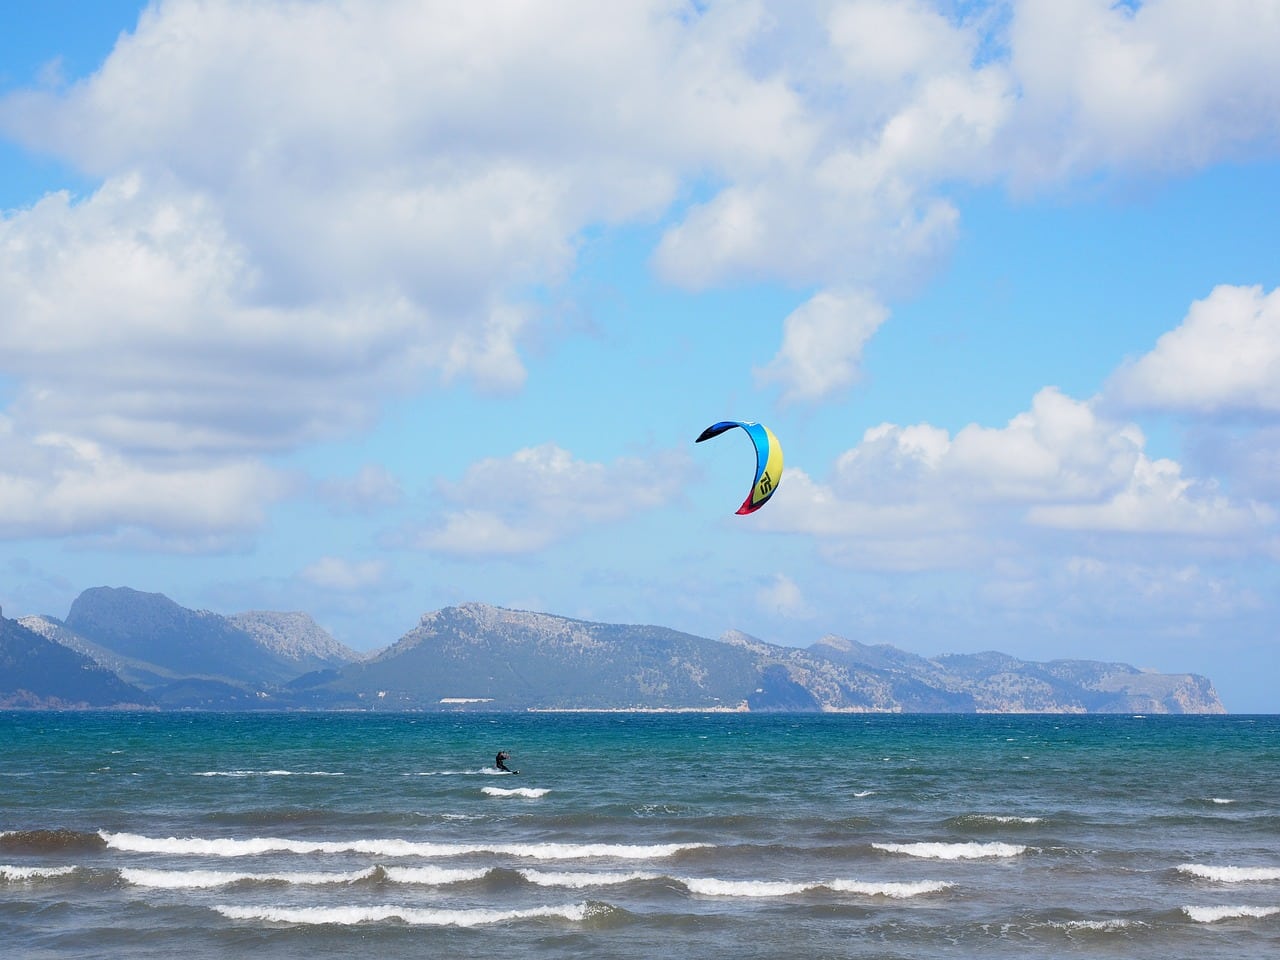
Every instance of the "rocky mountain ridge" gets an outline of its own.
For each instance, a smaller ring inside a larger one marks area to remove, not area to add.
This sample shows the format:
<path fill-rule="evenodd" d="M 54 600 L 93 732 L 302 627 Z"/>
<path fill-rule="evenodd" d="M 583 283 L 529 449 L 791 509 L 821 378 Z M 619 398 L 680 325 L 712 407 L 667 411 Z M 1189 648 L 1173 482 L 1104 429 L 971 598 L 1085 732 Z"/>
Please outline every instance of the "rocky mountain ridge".
<path fill-rule="evenodd" d="M 860 712 L 1044 712 L 1225 713 L 1209 679 L 1191 674 L 1157 674 L 1116 663 L 1074 660 L 1029 662 L 996 652 L 925 657 L 887 645 L 869 645 L 830 635 L 805 648 L 781 646 L 733 630 L 714 640 L 659 626 L 610 624 L 470 603 L 425 613 L 414 628 L 381 650 L 363 658 L 336 641 L 305 614 L 256 611 L 229 616 L 185 609 L 162 595 L 102 586 L 85 592 L 74 602 L 65 622 L 44 615 L 0 624 L 0 706 L 149 706 L 160 709 L 555 710 L 715 710 Z M 121 684 L 78 699 L 66 695 L 87 669 Z M 7 663 L 30 662 L 55 664 L 34 693 L 28 669 L 21 689 Z M 38 656 L 31 653 L 35 642 L 74 656 L 72 661 L 47 649 Z"/>

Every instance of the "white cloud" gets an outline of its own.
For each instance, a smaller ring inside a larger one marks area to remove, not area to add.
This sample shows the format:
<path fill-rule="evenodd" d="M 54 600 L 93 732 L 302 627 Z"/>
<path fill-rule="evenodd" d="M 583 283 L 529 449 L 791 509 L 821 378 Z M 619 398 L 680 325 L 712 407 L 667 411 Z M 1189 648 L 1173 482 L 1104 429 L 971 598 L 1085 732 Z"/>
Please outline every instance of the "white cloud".
<path fill-rule="evenodd" d="M 1133 424 L 1113 423 L 1101 419 L 1090 404 L 1070 398 L 1051 386 L 1036 393 L 1030 410 L 1013 418 L 1006 427 L 997 430 L 970 424 L 957 433 L 947 454 L 945 467 L 951 478 L 973 488 L 978 496 L 1029 502 L 1102 498 L 1123 485 L 1138 467 L 1145 441 L 1141 431 Z"/>
<path fill-rule="evenodd" d="M 1133 408 L 1205 415 L 1236 413 L 1274 417 L 1280 414 L 1280 288 L 1265 294 L 1260 286 L 1242 287 L 1224 285 L 1216 287 L 1207 298 L 1194 302 L 1180 326 L 1160 337 L 1152 351 L 1118 370 L 1108 387 L 1112 401 Z"/>
<path fill-rule="evenodd" d="M 1180 465 L 1168 459 L 1153 460 L 1140 457 L 1125 488 L 1105 501 L 1095 503 L 1043 504 L 1031 508 L 1027 516 L 1031 523 L 1067 529 L 1209 536 L 1249 535 L 1274 522 L 1276 513 L 1268 507 L 1257 503 L 1237 503 L 1217 492 L 1214 483 L 1183 479 Z"/>
<path fill-rule="evenodd" d="M 0 221 L 0 309 L 9 320 L 0 327 L 0 363 L 23 383 L 12 414 L 20 428 L 72 432 L 133 453 L 239 455 L 255 451 L 288 449 L 304 441 L 332 435 L 368 419 L 376 386 L 408 386 L 418 353 L 427 345 L 421 312 L 402 299 L 289 306 L 258 301 L 245 293 L 254 287 L 258 271 L 226 235 L 211 204 L 187 194 L 146 190 L 136 176 L 112 180 L 85 202 L 73 205 L 65 195 L 51 195 L 29 210 Z"/>
<path fill-rule="evenodd" d="M 25 444 L 48 432 L 77 438 L 159 483 L 175 469 L 221 471 L 367 425 L 387 398 L 437 383 L 516 391 L 527 375 L 521 351 L 537 318 L 536 292 L 571 276 L 583 234 L 597 225 L 669 222 L 652 260 L 662 278 L 688 287 L 773 279 L 818 292 L 786 321 L 780 351 L 760 375 L 791 399 L 818 402 L 855 384 L 861 352 L 893 297 L 918 284 L 955 241 L 959 212 L 945 194 L 948 183 L 1000 179 L 1048 186 L 1104 171 L 1188 170 L 1222 157 L 1275 148 L 1280 122 L 1280 12 L 1266 0 L 1237 0 L 1208 9 L 1193 0 L 1150 0 L 1134 12 L 1105 1 L 1018 3 L 1005 33 L 999 9 L 942 8 L 915 0 L 803 5 L 737 0 L 700 9 L 675 0 L 477 4 L 399 0 L 370 4 L 167 0 L 149 7 L 96 73 L 66 88 L 23 91 L 0 98 L 0 130 L 101 180 L 85 198 L 55 194 L 0 219 L 0 370 L 16 387 L 6 414 Z M 999 442 L 1006 484 L 1030 484 L 1055 465 L 1008 435 Z M 1251 387 L 1237 379 L 1231 401 L 1276 406 L 1262 374 Z M 252 521 L 259 495 L 236 523 Z M 982 433 L 953 443 L 981 447 Z"/>
<path fill-rule="evenodd" d="M 267 506 L 287 493 L 291 484 L 284 475 L 251 461 L 227 461 L 214 465 L 141 467 L 93 443 L 65 435 L 45 434 L 28 443 L 0 431 L 0 536 L 13 537 L 84 535 L 110 536 L 122 531 L 144 531 L 175 547 L 206 542 L 215 547 L 223 535 L 248 532 L 262 521 Z"/>
<path fill-rule="evenodd" d="M 438 484 L 440 500 L 455 506 L 445 511 L 438 521 L 415 537 L 417 547 L 462 555 L 496 555 L 528 553 L 572 536 L 589 527 L 612 522 L 667 503 L 681 487 L 681 475 L 688 471 L 688 458 L 681 455 L 661 454 L 648 460 L 622 458 L 607 464 L 579 460 L 553 442 L 517 451 L 511 457 L 485 459 L 470 466 L 460 481 Z"/>
<path fill-rule="evenodd" d="M 951 436 L 944 430 L 925 424 L 904 427 L 887 423 L 866 431 L 861 444 L 838 457 L 828 483 L 817 482 L 801 469 L 791 469 L 761 520 L 769 530 L 809 534 L 832 561 L 872 569 L 921 569 L 959 567 L 1045 548 L 1045 537 L 1102 533 L 1192 538 L 1197 546 L 1206 537 L 1253 550 L 1265 549 L 1266 530 L 1275 523 L 1275 512 L 1263 504 L 1228 497 L 1211 483 L 1184 477 L 1176 461 L 1149 458 L 1142 433 L 1131 424 L 1104 419 L 1088 404 L 1048 387 L 1036 395 L 1030 408 L 999 429 L 970 425 Z"/>
<path fill-rule="evenodd" d="M 763 383 L 779 382 L 784 385 L 784 400 L 813 399 L 825 396 L 856 381 L 863 347 L 887 316 L 885 308 L 872 297 L 856 292 L 823 291 L 808 300 L 789 315 L 783 324 L 783 342 L 778 354 L 768 366 L 756 372 L 757 380 Z"/>
<path fill-rule="evenodd" d="M 790 618 L 806 619 L 812 616 L 812 612 L 804 597 L 802 590 L 793 579 L 782 573 L 777 573 L 757 591 L 756 600 L 759 608 L 769 614 Z"/>
<path fill-rule="evenodd" d="M 865 0 L 831 6 L 826 23 L 832 48 L 839 54 L 842 78 L 846 84 L 900 88 L 920 73 L 924 65 L 931 64 L 934 69 L 963 72 L 968 69 L 972 56 L 969 41 L 944 15 L 922 2 L 894 2 L 890 0 Z"/>
<path fill-rule="evenodd" d="M 1280 63 L 1274 54 L 1280 31 L 1280 9 L 1268 0 L 1231 0 L 1208 8 L 1195 0 L 1150 0 L 1134 7 L 1105 0 L 1063 3 L 1052 0 L 1028 0 L 1015 6 L 1009 35 L 1010 65 L 1020 91 L 1019 115 L 1006 140 L 1014 179 L 1029 183 L 1050 183 L 1100 170 L 1134 173 L 1153 170 L 1184 171 L 1218 160 L 1276 148 L 1280 131 Z"/>
<path fill-rule="evenodd" d="M 979 502 L 997 500 L 1015 504 L 1097 498 L 1122 488 L 1140 459 L 1144 438 L 1135 425 L 1109 422 L 1099 417 L 1089 403 L 1076 400 L 1051 387 L 1037 393 L 1030 408 L 997 429 L 970 424 L 951 437 L 946 431 L 924 424 L 903 427 L 886 423 L 867 431 L 860 445 L 839 457 L 832 483 L 838 492 L 874 500 L 908 501 L 935 495 L 945 486 L 947 500 Z"/>
<path fill-rule="evenodd" d="M 300 571 L 300 577 L 312 585 L 327 590 L 346 592 L 365 591 L 379 587 L 385 579 L 387 571 L 386 564 L 380 560 L 353 561 L 326 555 Z"/>

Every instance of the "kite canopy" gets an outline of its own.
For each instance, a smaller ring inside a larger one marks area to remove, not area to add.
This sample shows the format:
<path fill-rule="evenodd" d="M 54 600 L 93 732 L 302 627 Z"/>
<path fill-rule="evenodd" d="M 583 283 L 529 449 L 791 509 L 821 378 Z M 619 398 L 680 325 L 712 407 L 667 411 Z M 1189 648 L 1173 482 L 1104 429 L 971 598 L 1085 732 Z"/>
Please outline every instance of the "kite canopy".
<path fill-rule="evenodd" d="M 698 443 L 715 437 L 735 427 L 743 429 L 751 439 L 756 450 L 757 462 L 755 477 L 750 493 L 736 513 L 742 515 L 752 513 L 764 505 L 776 491 L 783 469 L 783 456 L 780 444 L 770 429 L 756 422 L 720 421 L 706 428 L 697 438 Z"/>

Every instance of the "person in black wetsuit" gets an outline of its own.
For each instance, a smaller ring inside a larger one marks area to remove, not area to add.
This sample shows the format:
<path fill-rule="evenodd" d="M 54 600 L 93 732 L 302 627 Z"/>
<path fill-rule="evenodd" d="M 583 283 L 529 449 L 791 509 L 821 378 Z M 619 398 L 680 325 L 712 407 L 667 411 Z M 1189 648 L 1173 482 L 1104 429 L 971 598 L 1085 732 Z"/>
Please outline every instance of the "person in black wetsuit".
<path fill-rule="evenodd" d="M 497 755 L 495 761 L 496 766 L 500 771 L 512 773 L 518 773 L 506 765 L 505 761 L 511 758 L 509 752 L 502 750 Z"/>

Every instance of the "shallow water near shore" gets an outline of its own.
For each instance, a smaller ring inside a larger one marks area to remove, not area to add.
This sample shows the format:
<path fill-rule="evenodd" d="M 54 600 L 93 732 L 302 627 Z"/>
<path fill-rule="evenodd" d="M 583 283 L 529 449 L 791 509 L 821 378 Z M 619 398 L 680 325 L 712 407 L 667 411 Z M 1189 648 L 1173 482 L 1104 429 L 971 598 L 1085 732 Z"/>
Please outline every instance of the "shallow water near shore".
<path fill-rule="evenodd" d="M 1227 957 L 1280 955 L 1280 717 L 1137 717 L 643 714 L 218 714 L 0 713 L 0 952 L 15 957 L 474 957 L 959 957 Z M 510 749 L 519 775 L 502 774 L 491 765 L 498 749 Z"/>

